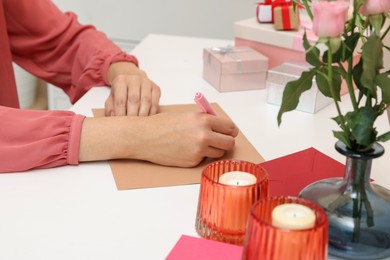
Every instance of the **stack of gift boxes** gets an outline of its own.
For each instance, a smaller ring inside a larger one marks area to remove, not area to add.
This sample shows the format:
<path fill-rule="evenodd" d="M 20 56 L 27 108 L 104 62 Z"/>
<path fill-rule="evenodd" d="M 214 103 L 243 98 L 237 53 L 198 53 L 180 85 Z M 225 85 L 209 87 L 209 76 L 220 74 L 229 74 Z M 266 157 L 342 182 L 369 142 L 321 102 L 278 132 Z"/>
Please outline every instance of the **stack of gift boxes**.
<path fill-rule="evenodd" d="M 303 47 L 303 35 L 305 31 L 309 41 L 313 43 L 318 39 L 311 30 L 311 20 L 302 13 L 302 9 L 288 0 L 264 0 L 256 5 L 256 17 L 234 23 L 235 46 L 229 46 L 204 49 L 204 78 L 220 92 L 259 89 L 267 88 L 267 102 L 271 104 L 280 105 L 285 85 L 290 81 L 298 79 L 303 71 L 307 70 L 311 67 L 305 61 L 305 53 Z M 314 113 L 333 102 L 331 99 L 326 97 L 319 92 L 313 80 L 313 87 L 302 95 L 297 110 Z"/>

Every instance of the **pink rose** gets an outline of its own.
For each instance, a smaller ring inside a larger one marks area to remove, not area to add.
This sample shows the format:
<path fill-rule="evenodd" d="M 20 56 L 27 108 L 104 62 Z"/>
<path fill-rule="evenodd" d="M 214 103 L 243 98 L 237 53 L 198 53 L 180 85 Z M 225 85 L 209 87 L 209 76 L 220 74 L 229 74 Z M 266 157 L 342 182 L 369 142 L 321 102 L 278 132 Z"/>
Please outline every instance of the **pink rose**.
<path fill-rule="evenodd" d="M 313 31 L 317 36 L 322 37 L 331 37 L 331 38 L 339 36 L 343 33 L 347 16 L 347 12 L 349 7 L 349 3 L 345 1 L 341 0 L 342 1 L 331 1 L 333 2 L 323 1 L 313 2 L 312 6 L 313 10 Z"/>
<path fill-rule="evenodd" d="M 390 11 L 390 0 L 366 0 L 359 10 L 360 12 L 361 13 L 366 16 L 375 14 L 386 13 L 389 11 Z"/>

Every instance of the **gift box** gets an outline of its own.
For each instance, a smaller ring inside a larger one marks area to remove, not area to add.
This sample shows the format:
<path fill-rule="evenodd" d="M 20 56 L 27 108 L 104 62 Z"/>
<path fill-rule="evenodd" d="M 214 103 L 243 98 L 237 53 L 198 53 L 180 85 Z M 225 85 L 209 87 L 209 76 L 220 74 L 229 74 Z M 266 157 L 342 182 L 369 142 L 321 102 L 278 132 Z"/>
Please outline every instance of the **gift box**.
<path fill-rule="evenodd" d="M 274 24 L 264 23 L 259 23 L 255 17 L 235 22 L 234 27 L 235 46 L 240 47 L 245 46 L 250 47 L 266 55 L 269 59 L 269 67 L 272 68 L 290 60 L 305 61 L 305 51 L 303 47 L 303 36 L 305 29 L 309 41 L 313 44 L 317 41 L 317 37 L 310 29 L 310 24 L 305 16 L 301 16 L 301 25 L 298 30 L 289 31 L 281 30 L 279 31 L 274 29 Z"/>
<path fill-rule="evenodd" d="M 266 74 L 268 67 L 268 58 L 262 54 L 251 48 L 247 47 L 216 47 L 214 48 L 205 48 L 203 54 L 203 60 L 204 64 L 203 75 L 204 79 L 219 91 L 222 92 L 261 89 L 266 87 Z"/>
<path fill-rule="evenodd" d="M 294 7 L 291 2 L 290 2 L 274 7 L 273 13 L 274 21 L 274 28 L 277 30 L 298 30 L 300 26 L 300 15 L 299 10 L 297 5 L 294 9 Z"/>
<path fill-rule="evenodd" d="M 267 87 L 267 103 L 278 105 L 280 106 L 282 101 L 284 89 L 287 83 L 291 81 L 296 80 L 301 76 L 302 72 L 310 69 L 310 65 L 305 62 L 286 62 L 268 71 L 266 83 Z M 315 81 L 313 78 L 313 83 L 311 89 L 302 93 L 299 103 L 296 109 L 302 111 L 311 113 L 315 113 L 333 102 L 331 98 L 324 96 L 318 89 Z"/>
<path fill-rule="evenodd" d="M 256 13 L 257 21 L 260 23 L 272 23 L 274 22 L 273 13 L 273 9 L 272 0 L 266 0 L 263 2 L 259 2 L 257 5 L 256 9 Z"/>
<path fill-rule="evenodd" d="M 246 46 L 254 49 L 261 53 L 265 54 L 268 58 L 268 67 L 271 69 L 286 62 L 294 61 L 298 62 L 306 62 L 305 51 L 303 47 L 303 35 L 305 30 L 308 39 L 311 44 L 314 44 L 318 38 L 311 29 L 311 23 L 306 16 L 301 16 L 300 28 L 296 31 L 275 30 L 273 24 L 259 23 L 253 18 L 239 21 L 234 24 L 235 44 L 236 47 L 242 47 Z M 340 92 L 341 96 L 348 92 L 348 88 L 344 80 Z M 323 52 L 325 47 L 324 45 L 319 45 L 320 51 Z M 354 59 L 355 65 L 358 59 Z M 354 56 L 359 57 L 359 53 Z"/>

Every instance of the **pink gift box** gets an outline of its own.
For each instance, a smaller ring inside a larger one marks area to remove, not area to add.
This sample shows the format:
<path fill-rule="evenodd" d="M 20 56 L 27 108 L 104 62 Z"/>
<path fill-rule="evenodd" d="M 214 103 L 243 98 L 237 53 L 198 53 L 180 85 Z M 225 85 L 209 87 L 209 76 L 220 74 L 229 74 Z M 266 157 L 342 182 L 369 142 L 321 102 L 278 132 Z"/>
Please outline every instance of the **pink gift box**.
<path fill-rule="evenodd" d="M 268 67 L 268 58 L 262 54 L 251 48 L 247 47 L 217 47 L 204 49 L 203 56 L 204 67 L 203 74 L 204 79 L 219 91 L 224 92 L 246 90 L 263 89 L 266 85 L 266 74 Z"/>
<path fill-rule="evenodd" d="M 303 47 L 303 35 L 306 29 L 306 34 L 309 41 L 312 45 L 317 41 L 318 37 L 311 31 L 312 24 L 308 17 L 304 15 L 301 15 L 301 21 L 299 30 L 295 31 L 283 31 L 275 30 L 273 24 L 259 23 L 257 22 L 256 18 L 252 18 L 236 22 L 234 25 L 235 43 L 235 47 L 242 47 L 246 46 L 254 49 L 264 54 L 269 58 L 268 65 L 270 69 L 274 68 L 284 63 L 293 61 L 298 62 L 306 62 L 305 55 L 305 51 Z M 342 95 L 348 92 L 347 84 L 343 82 L 340 94 Z M 322 53 L 325 49 L 324 44 L 317 46 Z M 358 63 L 358 58 L 353 61 Z M 357 53 L 355 57 L 359 57 Z"/>
<path fill-rule="evenodd" d="M 245 46 L 250 47 L 262 53 L 266 54 L 269 59 L 269 67 L 272 68 L 283 63 L 291 60 L 298 61 L 305 61 L 305 54 L 303 46 L 303 36 L 305 29 L 309 41 L 313 43 L 318 39 L 310 29 L 310 23 L 307 22 L 307 18 L 302 17 L 302 23 L 299 29 L 295 31 L 279 31 L 275 29 L 273 24 L 259 23 L 256 18 L 252 18 L 236 22 L 234 26 L 235 46 L 240 47 Z"/>

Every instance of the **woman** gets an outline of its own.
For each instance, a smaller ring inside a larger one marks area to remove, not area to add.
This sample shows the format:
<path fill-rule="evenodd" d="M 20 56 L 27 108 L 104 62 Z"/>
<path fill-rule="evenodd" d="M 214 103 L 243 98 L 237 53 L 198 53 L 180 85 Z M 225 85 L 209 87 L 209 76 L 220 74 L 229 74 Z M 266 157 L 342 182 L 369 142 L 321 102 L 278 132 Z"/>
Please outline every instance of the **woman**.
<path fill-rule="evenodd" d="M 70 164 L 76 166 L 79 162 L 120 158 L 145 160 L 164 165 L 184 167 L 196 166 L 205 157 L 217 158 L 234 147 L 234 138 L 238 133 L 238 129 L 231 121 L 202 113 L 157 114 L 160 95 L 160 89 L 138 66 L 136 58 L 123 52 L 94 27 L 80 25 L 73 13 L 63 13 L 49 0 L 0 0 L 0 172 L 8 172 L 23 171 L 35 168 L 47 168 Z M 17 109 L 19 107 L 12 65 L 12 61 L 38 77 L 62 88 L 69 96 L 71 101 L 75 102 L 89 89 L 94 86 L 111 86 L 111 92 L 105 104 L 105 118 L 87 118 L 69 111 L 38 111 Z"/>

